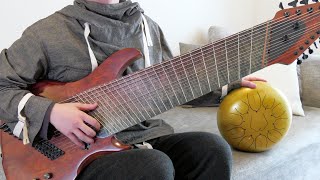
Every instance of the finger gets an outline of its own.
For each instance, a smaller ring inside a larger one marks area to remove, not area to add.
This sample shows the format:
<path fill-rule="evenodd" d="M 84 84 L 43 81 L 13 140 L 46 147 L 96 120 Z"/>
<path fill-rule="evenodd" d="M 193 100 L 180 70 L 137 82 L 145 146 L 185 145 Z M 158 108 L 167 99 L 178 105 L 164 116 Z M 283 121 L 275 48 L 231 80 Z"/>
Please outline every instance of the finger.
<path fill-rule="evenodd" d="M 82 113 L 81 117 L 83 121 L 84 121 L 89 124 L 95 128 L 97 129 L 95 130 L 100 130 L 101 126 L 100 124 L 96 119 L 85 113 Z"/>
<path fill-rule="evenodd" d="M 75 134 L 78 139 L 84 142 L 89 144 L 94 143 L 94 142 L 93 138 L 90 137 L 83 133 L 80 129 L 75 129 L 73 133 Z"/>
<path fill-rule="evenodd" d="M 82 143 L 74 134 L 71 133 L 66 136 L 75 144 L 81 148 L 85 148 L 84 147 L 83 141 Z"/>
<path fill-rule="evenodd" d="M 264 79 L 259 77 L 249 77 L 251 76 L 243 78 L 243 80 L 252 81 L 261 81 L 265 82 L 268 81 Z"/>
<path fill-rule="evenodd" d="M 95 137 L 96 136 L 96 132 L 91 128 L 84 123 L 82 123 L 79 128 L 80 128 L 80 130 L 88 136 L 91 137 Z"/>
<path fill-rule="evenodd" d="M 77 107 L 79 110 L 84 111 L 88 111 L 96 109 L 96 107 L 99 105 L 97 103 L 91 104 L 76 103 L 74 104 L 76 108 Z"/>
<path fill-rule="evenodd" d="M 247 87 L 252 89 L 256 88 L 256 86 L 253 82 L 245 80 L 242 80 L 241 85 L 243 87 Z"/>

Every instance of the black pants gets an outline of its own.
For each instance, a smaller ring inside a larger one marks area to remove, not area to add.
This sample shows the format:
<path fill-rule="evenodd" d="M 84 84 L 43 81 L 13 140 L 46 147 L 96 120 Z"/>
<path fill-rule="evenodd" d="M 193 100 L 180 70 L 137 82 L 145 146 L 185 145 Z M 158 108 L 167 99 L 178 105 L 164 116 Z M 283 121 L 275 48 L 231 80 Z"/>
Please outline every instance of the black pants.
<path fill-rule="evenodd" d="M 187 133 L 182 133 L 165 136 L 149 141 L 153 146 L 154 149 L 134 149 L 126 151 L 114 153 L 100 158 L 92 162 L 78 177 L 80 179 L 90 180 L 111 179 L 131 179 L 129 180 L 144 179 L 148 180 L 151 179 L 163 180 L 176 179 L 203 179 L 207 180 L 214 179 L 222 180 L 226 179 L 230 179 L 231 174 L 232 156 L 230 146 L 220 137 L 211 133 L 199 132 L 191 132 Z"/>

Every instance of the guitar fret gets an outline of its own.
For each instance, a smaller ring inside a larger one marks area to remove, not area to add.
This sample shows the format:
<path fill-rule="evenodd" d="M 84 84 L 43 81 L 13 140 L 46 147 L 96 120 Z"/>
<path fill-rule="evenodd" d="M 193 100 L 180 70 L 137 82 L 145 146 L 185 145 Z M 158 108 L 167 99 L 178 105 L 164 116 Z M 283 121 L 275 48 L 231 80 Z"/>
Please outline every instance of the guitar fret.
<path fill-rule="evenodd" d="M 175 73 L 174 75 L 178 75 L 177 76 L 179 79 L 179 86 L 180 84 L 183 90 L 185 96 L 188 101 L 194 99 L 193 95 L 192 86 L 190 86 L 190 82 L 188 77 L 187 76 L 187 75 L 190 76 L 190 73 L 186 73 L 186 71 L 184 67 L 181 63 L 180 58 L 172 60 L 172 63 L 173 69 Z M 185 99 L 184 97 L 181 99 Z"/>
<path fill-rule="evenodd" d="M 91 112 L 90 115 L 92 115 L 95 119 L 99 121 L 101 125 L 102 124 L 105 128 L 106 125 L 103 120 L 104 119 L 108 119 L 102 116 L 101 115 L 101 111 L 100 113 L 99 108 L 100 108 L 102 107 L 97 107 L 96 110 Z M 90 103 L 92 103 L 96 101 L 92 99 L 86 91 L 84 91 L 83 94 L 84 94 L 91 99 Z M 104 107 L 104 103 L 100 103 L 103 105 Z M 103 113 L 105 113 L 104 110 Z M 109 117 L 108 115 L 107 117 Z M 95 97 L 95 94 L 94 95 Z"/>
<path fill-rule="evenodd" d="M 174 73 L 176 78 L 177 78 L 177 81 L 181 89 L 183 95 L 186 101 L 184 102 L 188 102 L 188 101 L 186 97 L 185 93 L 183 89 L 180 81 L 175 69 L 172 63 L 174 61 L 171 60 L 169 61 Z"/>
<path fill-rule="evenodd" d="M 253 39 L 255 40 L 253 43 L 253 50 L 251 51 L 255 52 L 254 55 L 255 55 L 252 59 L 252 67 L 251 71 L 254 72 L 264 67 L 263 63 L 264 55 L 264 46 L 266 44 L 262 42 L 266 42 L 266 36 L 259 35 L 254 35 Z M 266 28 L 267 30 L 267 25 L 263 25 L 255 28 L 254 32 L 261 32 L 261 34 L 266 33 L 267 33 Z M 263 46 L 259 45 L 260 43 L 263 44 Z"/>
<path fill-rule="evenodd" d="M 115 92 L 118 94 L 125 104 L 127 104 L 128 106 L 131 110 L 137 117 L 140 122 L 140 119 L 145 119 L 143 120 L 147 119 L 136 105 L 129 95 L 126 93 L 128 92 L 122 89 L 123 87 L 122 85 L 121 88 L 115 89 Z M 139 113 L 141 116 L 140 118 L 131 107 L 133 106 L 129 106 L 129 103 L 128 105 L 129 102 L 133 105 L 135 109 L 137 109 Z M 125 95 L 127 98 L 122 97 Z"/>
<path fill-rule="evenodd" d="M 150 96 L 152 100 L 156 106 L 160 113 L 162 113 L 162 112 L 155 100 L 150 91 L 145 84 L 146 83 L 142 80 L 140 75 L 138 76 L 140 81 L 141 83 L 142 81 L 142 83 Z M 151 109 L 154 111 L 152 107 Z M 156 114 L 155 111 L 154 113 Z"/>
<path fill-rule="evenodd" d="M 238 79 L 241 79 L 241 75 L 240 60 L 240 33 L 238 33 Z"/>
<path fill-rule="evenodd" d="M 240 65 L 240 76 L 246 75 L 250 74 L 250 58 L 247 58 L 250 56 L 251 52 L 251 45 L 250 47 L 251 42 L 251 38 L 247 37 L 251 35 L 251 31 L 248 30 L 243 32 L 239 35 L 242 37 L 239 37 L 239 52 L 241 52 L 241 56 L 239 57 L 241 62 Z"/>
<path fill-rule="evenodd" d="M 142 95 L 138 97 L 136 97 L 137 99 L 142 96 L 144 100 L 147 104 L 154 115 L 155 117 L 157 114 L 154 109 L 152 105 L 151 106 L 151 102 L 149 102 L 149 98 L 151 98 L 151 101 L 155 102 L 154 101 L 152 96 L 153 95 L 149 93 L 148 90 L 149 89 L 146 89 L 147 93 L 147 95 L 146 95 L 142 93 L 144 92 L 140 89 L 141 87 L 140 85 L 142 84 L 144 87 L 144 83 L 141 80 L 141 79 L 140 75 L 137 75 L 139 79 L 136 79 L 134 84 L 135 88 L 138 88 L 136 89 L 140 92 L 138 93 Z M 129 76 L 130 80 L 135 81 L 130 77 Z M 146 97 L 147 96 L 147 99 Z"/>
<path fill-rule="evenodd" d="M 191 59 L 192 63 L 196 76 L 200 90 L 202 96 L 203 94 L 203 93 L 200 83 L 197 73 L 195 66 L 194 61 L 190 52 L 189 55 Z"/>
<path fill-rule="evenodd" d="M 250 53 L 250 61 L 249 59 L 250 65 L 249 70 L 249 74 L 251 74 L 252 70 L 252 56 L 253 42 L 253 26 L 251 29 L 251 38 Z"/>
<path fill-rule="evenodd" d="M 207 77 L 207 81 L 209 86 L 210 93 L 212 90 L 211 83 L 210 82 L 208 73 L 208 69 L 203 55 L 204 54 L 203 51 L 202 47 L 200 48 L 201 52 L 201 58 L 203 62 L 205 68 L 205 72 Z"/>
<path fill-rule="evenodd" d="M 226 51 L 227 55 L 226 54 L 227 59 L 227 63 L 228 83 L 233 82 L 239 79 L 239 53 L 238 48 L 234 47 L 237 46 L 238 46 L 239 38 L 238 36 L 231 36 L 225 40 Z"/>
<path fill-rule="evenodd" d="M 112 134 L 118 130 L 114 125 L 112 122 L 111 125 L 109 128 L 111 128 L 111 129 L 108 129 L 109 132 L 112 133 Z M 79 94 L 76 96 L 81 99 L 80 100 L 82 103 L 88 103 L 82 99 L 80 96 L 81 96 L 81 94 Z M 101 114 L 97 114 L 96 112 L 95 115 L 97 115 L 100 116 Z M 111 126 L 113 126 L 114 129 L 112 129 L 112 127 Z M 100 117 L 100 119 L 103 119 Z M 112 131 L 113 130 L 113 131 Z"/>
<path fill-rule="evenodd" d="M 203 56 L 205 63 L 208 68 L 207 75 L 208 73 L 209 81 L 209 85 L 211 86 L 211 90 L 214 90 L 219 87 L 217 76 L 217 71 L 215 63 L 215 57 L 213 51 L 212 44 L 210 44 L 210 45 L 203 48 L 202 47 Z"/>
<path fill-rule="evenodd" d="M 100 91 L 105 92 L 102 97 L 104 100 L 106 96 L 107 99 L 108 97 L 108 101 L 105 101 L 107 105 L 108 104 L 111 108 L 112 109 L 113 109 L 111 105 L 112 103 L 114 107 L 116 107 L 123 116 L 124 118 L 128 120 L 128 122 L 132 123 L 127 125 L 129 126 L 127 127 L 131 127 L 130 126 L 135 124 L 136 122 L 133 117 L 132 117 L 130 113 L 127 112 L 127 115 L 121 111 L 121 109 L 113 102 L 115 101 L 112 101 L 108 95 L 108 93 L 107 93 L 100 87 L 99 86 Z M 128 115 L 132 118 L 133 122 L 132 122 L 128 116 Z M 117 115 L 121 118 L 119 119 L 124 119 L 119 115 Z M 109 93 L 113 95 L 112 92 L 108 91 Z M 125 111 L 127 110 L 123 108 L 123 106 L 121 106 L 123 110 L 124 109 Z M 111 103 L 108 103 L 109 102 Z"/>
<path fill-rule="evenodd" d="M 167 75 L 166 76 L 168 80 L 172 82 L 170 85 L 170 89 L 172 89 L 172 97 L 174 97 L 174 103 L 178 105 L 182 104 L 186 102 L 186 98 L 185 94 L 186 90 L 188 93 L 188 89 L 184 88 L 182 88 L 184 82 L 183 80 L 181 81 L 178 77 L 180 76 L 176 73 L 182 73 L 180 72 L 176 72 L 176 70 L 174 66 L 172 65 L 175 63 L 179 66 L 177 67 L 182 67 L 176 62 L 172 63 L 173 61 L 172 59 L 169 63 L 169 61 L 164 64 L 167 66 L 163 66 L 163 68 L 166 72 Z M 184 75 L 183 73 L 183 77 L 186 77 Z M 169 94 L 171 92 L 170 90 Z M 179 71 L 178 69 L 177 71 Z M 185 79 L 187 78 L 183 78 Z M 191 95 L 191 92 L 190 93 Z"/>
<path fill-rule="evenodd" d="M 139 118 L 130 107 L 122 97 L 117 91 L 116 89 L 114 92 L 116 92 L 120 97 L 122 99 L 124 103 L 125 104 L 129 107 L 127 108 L 125 108 L 122 103 L 121 104 L 119 100 L 118 100 L 113 93 L 110 93 L 122 108 L 130 115 L 136 123 L 139 123 Z M 134 113 L 134 115 L 137 119 L 135 120 L 131 114 L 131 112 L 130 114 L 131 111 L 133 115 Z M 106 86 L 108 89 L 107 89 L 109 92 L 113 92 L 111 91 L 110 90 L 107 86 Z M 130 108 L 130 112 L 129 111 L 128 111 Z"/>
<path fill-rule="evenodd" d="M 221 85 L 219 75 L 218 67 L 216 58 L 214 45 L 212 43 L 213 56 L 215 63 L 216 68 L 217 78 L 219 87 L 220 89 Z"/>
<path fill-rule="evenodd" d="M 229 69 L 228 58 L 227 43 L 227 39 L 225 39 L 225 53 L 226 59 L 227 73 L 228 83 L 230 83 L 230 74 Z"/>
<path fill-rule="evenodd" d="M 162 86 L 163 91 L 169 102 L 172 108 L 174 107 L 173 103 L 171 99 L 168 95 L 168 93 L 163 85 L 163 84 L 159 77 L 157 73 L 152 66 L 151 70 L 152 69 L 154 73 L 154 75 L 156 78 L 154 79 L 157 79 L 160 84 L 161 88 Z"/>
<path fill-rule="evenodd" d="M 164 69 L 163 64 L 160 64 L 162 69 L 163 69 L 164 72 L 167 79 L 172 90 L 174 94 L 176 99 L 177 99 L 179 105 L 180 104 L 181 104 L 178 97 L 177 96 L 177 95 L 174 89 L 170 80 L 166 71 L 166 69 Z"/>
<path fill-rule="evenodd" d="M 108 104 L 105 98 L 105 96 L 102 96 L 103 102 L 101 103 L 100 101 L 100 105 L 97 107 L 98 112 L 99 110 L 99 106 L 102 108 L 103 108 L 104 111 L 102 112 L 107 111 L 108 111 L 112 117 L 116 120 L 121 124 L 122 128 L 125 128 L 129 126 L 125 121 L 124 123 L 126 124 L 121 123 L 124 121 L 121 121 L 121 116 L 116 112 L 118 111 L 115 111 L 109 103 Z M 98 101 L 102 100 L 98 97 L 97 98 L 97 94 L 95 93 L 93 93 L 93 95 L 97 101 Z M 114 116 L 113 113 L 114 112 L 119 118 L 119 119 Z M 110 109 L 107 107 L 104 105 L 108 105 L 110 108 Z M 92 98 L 93 102 L 95 101 Z M 109 117 L 108 115 L 107 117 Z M 112 110 L 114 111 L 111 111 Z"/>
<path fill-rule="evenodd" d="M 192 55 L 192 60 L 195 71 L 195 75 L 189 75 L 192 77 L 196 77 L 197 82 L 199 83 L 201 88 L 200 90 L 201 92 L 200 96 L 201 96 L 210 92 L 211 92 L 210 88 L 211 84 L 210 83 L 210 79 L 213 80 L 213 78 L 209 77 L 208 70 L 205 63 L 204 59 L 204 55 L 201 47 L 199 49 L 192 51 L 191 57 Z M 209 64 L 208 66 L 210 71 L 211 71 L 210 69 L 211 65 Z"/>
<path fill-rule="evenodd" d="M 181 58 L 181 55 L 180 58 L 181 64 L 182 66 L 187 79 L 187 81 L 189 85 L 193 98 L 196 98 L 193 91 L 192 87 L 190 83 L 189 78 L 187 74 L 186 70 L 184 66 L 183 61 Z"/>
<path fill-rule="evenodd" d="M 152 86 L 155 90 L 155 91 L 163 105 L 165 109 L 165 110 L 169 110 L 168 109 L 162 99 L 158 92 L 158 91 L 154 84 L 147 73 L 146 72 L 145 70 L 144 72 L 147 78 L 151 84 Z"/>
<path fill-rule="evenodd" d="M 130 93 L 131 91 L 132 93 L 137 101 L 138 101 L 141 106 L 149 117 L 150 119 L 152 117 L 145 108 L 142 104 L 139 97 L 138 99 L 135 92 L 133 92 L 132 88 L 127 88 L 125 89 L 129 89 Z M 127 87 L 128 87 L 127 82 L 128 81 L 124 81 Z M 148 119 L 146 118 L 145 117 L 144 115 L 144 118 L 145 119 Z M 137 107 L 137 106 L 135 107 L 139 110 Z M 129 98 L 131 97 L 129 96 L 128 96 Z M 131 100 L 133 103 L 132 99 Z"/>

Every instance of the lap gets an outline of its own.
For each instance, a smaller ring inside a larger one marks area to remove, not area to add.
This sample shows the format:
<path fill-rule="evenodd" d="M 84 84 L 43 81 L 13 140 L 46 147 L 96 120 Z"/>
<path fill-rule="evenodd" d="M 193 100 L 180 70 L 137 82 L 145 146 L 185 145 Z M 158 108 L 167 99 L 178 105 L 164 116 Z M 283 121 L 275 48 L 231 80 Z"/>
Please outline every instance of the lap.
<path fill-rule="evenodd" d="M 152 145 L 154 149 L 135 149 L 114 153 L 101 157 L 94 161 L 79 175 L 78 179 L 107 179 L 129 179 L 210 179 L 213 177 L 217 177 L 220 179 L 227 179 L 230 177 L 231 167 L 231 150 L 227 143 L 220 137 L 211 133 L 199 132 L 189 132 L 183 133 L 173 134 L 157 138 L 149 141 Z"/>

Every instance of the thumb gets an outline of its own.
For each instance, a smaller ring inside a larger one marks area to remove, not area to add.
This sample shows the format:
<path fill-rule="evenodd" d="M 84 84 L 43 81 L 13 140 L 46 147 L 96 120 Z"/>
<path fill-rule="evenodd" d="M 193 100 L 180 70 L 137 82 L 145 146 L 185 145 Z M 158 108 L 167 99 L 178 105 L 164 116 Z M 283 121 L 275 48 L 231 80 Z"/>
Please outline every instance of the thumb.
<path fill-rule="evenodd" d="M 77 103 L 75 103 L 75 107 L 82 111 L 88 111 L 96 109 L 96 107 L 99 105 L 97 103 L 91 104 Z"/>

